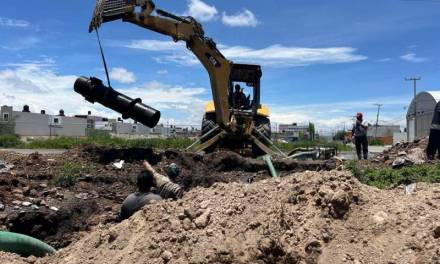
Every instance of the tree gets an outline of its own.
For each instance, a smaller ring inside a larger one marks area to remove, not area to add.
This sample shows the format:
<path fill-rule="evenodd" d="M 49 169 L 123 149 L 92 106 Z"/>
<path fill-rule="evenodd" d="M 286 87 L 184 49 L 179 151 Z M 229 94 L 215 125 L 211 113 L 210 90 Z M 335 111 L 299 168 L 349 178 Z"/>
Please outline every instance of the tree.
<path fill-rule="evenodd" d="M 315 140 L 315 127 L 313 123 L 309 122 L 309 125 L 308 129 L 310 140 L 313 140 L 311 141 Z"/>

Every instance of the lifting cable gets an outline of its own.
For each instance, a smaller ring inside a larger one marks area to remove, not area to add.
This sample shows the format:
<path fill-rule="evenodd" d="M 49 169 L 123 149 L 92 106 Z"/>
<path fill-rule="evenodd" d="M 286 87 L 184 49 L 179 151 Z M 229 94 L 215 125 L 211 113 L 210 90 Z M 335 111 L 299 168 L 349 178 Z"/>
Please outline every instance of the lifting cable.
<path fill-rule="evenodd" d="M 111 87 L 110 81 L 109 74 L 105 57 L 102 46 L 100 38 L 97 27 L 95 27 L 95 31 L 96 31 L 97 38 L 99 45 L 101 55 L 105 71 L 107 79 L 108 86 Z"/>

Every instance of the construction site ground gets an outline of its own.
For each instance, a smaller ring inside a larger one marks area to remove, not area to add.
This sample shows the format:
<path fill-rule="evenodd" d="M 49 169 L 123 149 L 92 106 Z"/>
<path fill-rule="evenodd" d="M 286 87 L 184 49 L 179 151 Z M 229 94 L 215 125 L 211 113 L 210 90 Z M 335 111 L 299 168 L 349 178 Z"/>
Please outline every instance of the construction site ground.
<path fill-rule="evenodd" d="M 415 192 L 408 194 L 403 186 L 382 190 L 362 184 L 334 160 L 302 162 L 275 160 L 274 165 L 280 173 L 280 179 L 271 179 L 264 161 L 244 158 L 232 152 L 222 152 L 203 156 L 172 150 L 161 151 L 149 149 L 109 149 L 88 145 L 59 154 L 23 154 L 0 152 L 0 157 L 9 167 L 0 174 L 0 229 L 27 234 L 38 238 L 59 249 L 55 255 L 40 259 L 34 257 L 22 258 L 12 254 L 0 253 L 3 263 L 254 263 L 440 263 L 440 222 L 438 218 L 440 185 L 419 183 Z M 123 199 L 135 189 L 135 176 L 142 168 L 142 159 L 148 159 L 159 172 L 173 161 L 183 169 L 177 181 L 187 192 L 182 200 L 164 201 L 149 205 L 129 219 L 119 223 L 117 217 Z M 72 188 L 53 187 L 53 179 L 59 176 L 66 163 L 80 165 L 83 169 Z M 120 160 L 126 161 L 121 169 L 115 168 L 112 164 Z"/>

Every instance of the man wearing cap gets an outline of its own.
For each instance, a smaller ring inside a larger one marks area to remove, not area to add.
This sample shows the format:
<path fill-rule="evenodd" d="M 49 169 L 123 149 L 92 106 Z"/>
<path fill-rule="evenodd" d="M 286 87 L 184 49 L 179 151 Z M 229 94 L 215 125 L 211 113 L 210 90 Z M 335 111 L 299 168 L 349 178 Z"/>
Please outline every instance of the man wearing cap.
<path fill-rule="evenodd" d="M 437 154 L 440 159 L 440 104 L 437 104 L 434 110 L 434 113 L 432 121 L 431 126 L 429 137 L 428 145 L 426 150 L 428 159 L 431 160 L 435 159 L 436 152 L 438 152 Z"/>
<path fill-rule="evenodd" d="M 357 155 L 359 160 L 363 159 L 362 158 L 361 152 L 362 152 L 364 160 L 368 158 L 368 144 L 367 133 L 368 127 L 367 125 L 363 123 L 363 114 L 361 113 L 357 113 L 356 118 L 356 122 L 354 126 L 353 127 L 352 133 L 354 137 Z"/>
<path fill-rule="evenodd" d="M 155 171 L 148 161 L 144 161 L 143 163 L 145 170 L 138 174 L 137 179 L 137 183 L 138 191 L 131 194 L 125 199 L 122 205 L 120 213 L 120 220 L 124 220 L 128 218 L 143 207 L 148 204 L 159 201 L 163 199 L 177 199 L 183 197 L 183 189 L 178 185 L 174 183 L 167 177 Z M 179 169 L 176 164 L 171 164 L 169 167 L 169 175 L 174 178 L 178 176 L 179 172 Z M 155 187 L 157 195 L 151 190 Z"/>

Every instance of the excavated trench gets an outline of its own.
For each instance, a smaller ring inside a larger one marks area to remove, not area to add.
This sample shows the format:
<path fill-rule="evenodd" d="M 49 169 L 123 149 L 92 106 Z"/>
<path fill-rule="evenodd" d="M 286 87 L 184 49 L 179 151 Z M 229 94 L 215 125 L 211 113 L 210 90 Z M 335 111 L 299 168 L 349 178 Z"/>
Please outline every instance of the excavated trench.
<path fill-rule="evenodd" d="M 173 150 L 158 151 L 150 148 L 133 148 L 127 149 L 105 148 L 89 145 L 68 151 L 61 155 L 43 155 L 37 154 L 25 155 L 0 153 L 0 159 L 15 166 L 11 171 L 0 175 L 0 203 L 5 205 L 4 211 L 0 211 L 0 229 L 8 230 L 33 236 L 47 242 L 57 248 L 65 247 L 82 236 L 80 231 L 90 231 L 99 224 L 116 223 L 120 206 L 124 198 L 135 189 L 135 177 L 142 169 L 142 162 L 145 158 L 160 172 L 165 173 L 165 167 L 174 162 L 181 168 L 181 172 L 175 181 L 188 191 L 196 187 L 209 187 L 218 182 L 254 182 L 271 177 L 263 160 L 257 159 L 245 158 L 233 152 L 221 152 L 204 155 L 200 155 Z M 274 160 L 274 164 L 281 177 L 296 172 L 330 170 L 335 168 L 337 164 L 334 160 L 322 161 L 308 161 Z M 68 188 L 62 188 L 52 185 L 53 178 L 57 177 L 66 163 L 76 164 L 83 168 L 77 177 L 75 185 Z M 125 161 L 122 169 L 113 168 L 112 163 L 121 160 Z"/>

